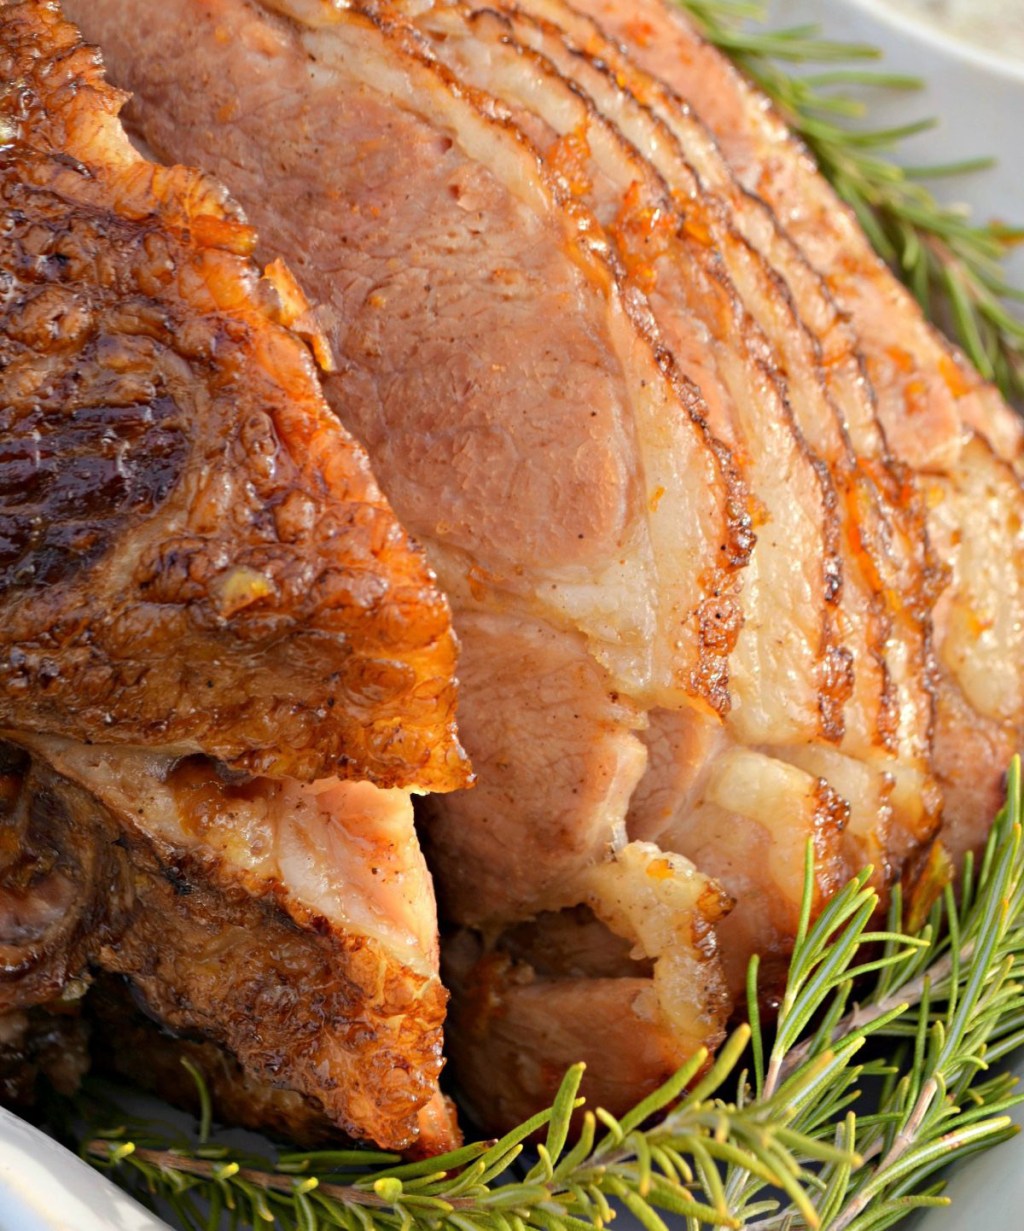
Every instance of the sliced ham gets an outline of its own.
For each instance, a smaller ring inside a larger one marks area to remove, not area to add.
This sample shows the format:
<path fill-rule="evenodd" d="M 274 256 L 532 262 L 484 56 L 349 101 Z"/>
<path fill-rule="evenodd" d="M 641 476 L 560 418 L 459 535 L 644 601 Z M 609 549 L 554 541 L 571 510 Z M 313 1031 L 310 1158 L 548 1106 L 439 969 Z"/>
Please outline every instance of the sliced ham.
<path fill-rule="evenodd" d="M 816 855 L 815 909 L 866 861 L 880 890 L 914 877 L 937 835 L 955 854 L 977 844 L 1024 717 L 1018 641 L 1023 623 L 1020 432 L 996 396 L 930 330 L 760 95 L 660 0 L 350 0 L 161 0 L 140 24 L 131 0 L 66 0 L 69 10 L 104 48 L 115 81 L 134 91 L 130 124 L 158 157 L 202 165 L 224 178 L 259 231 L 264 258 L 284 257 L 295 269 L 335 364 L 324 385 L 332 409 L 366 449 L 393 509 L 430 556 L 462 639 L 460 731 L 479 778 L 473 791 L 431 796 L 422 813 L 449 933 L 444 971 L 455 995 L 451 1043 L 457 1078 L 473 1112 L 498 1128 L 548 1100 L 567 1062 L 593 1059 L 588 1094 L 620 1112 L 702 1045 L 719 1041 L 754 951 L 762 954 L 767 998 L 779 988 L 797 927 L 807 847 Z"/>
<path fill-rule="evenodd" d="M 958 351 L 926 323 L 913 300 L 871 248 L 854 218 L 816 169 L 809 154 L 759 92 L 722 55 L 706 44 L 681 12 L 660 0 L 574 0 L 573 6 L 623 42 L 625 60 L 661 78 L 667 87 L 703 118 L 741 184 L 764 201 L 827 284 L 859 338 L 883 428 L 895 457 L 919 472 L 938 563 L 951 568 L 952 580 L 935 618 L 933 640 L 941 668 L 937 683 L 935 772 L 946 798 L 944 843 L 958 853 L 977 843 L 990 818 L 991 792 L 978 788 L 979 762 L 966 760 L 957 750 L 963 731 L 945 724 L 972 710 L 985 783 L 999 781 L 1009 751 L 1018 746 L 1024 711 L 1019 705 L 1018 631 L 1024 624 L 1021 561 L 1024 503 L 1020 474 L 1024 436 L 1019 419 Z M 983 676 L 990 682 L 983 695 L 976 689 Z"/>

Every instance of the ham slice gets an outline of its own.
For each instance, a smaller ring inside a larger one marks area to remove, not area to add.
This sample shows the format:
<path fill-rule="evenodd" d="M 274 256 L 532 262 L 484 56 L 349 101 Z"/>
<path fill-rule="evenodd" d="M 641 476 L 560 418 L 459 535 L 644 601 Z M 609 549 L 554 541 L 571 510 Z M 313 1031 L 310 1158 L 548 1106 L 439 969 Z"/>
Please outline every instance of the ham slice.
<path fill-rule="evenodd" d="M 726 59 L 703 41 L 682 13 L 659 0 L 628 4 L 613 0 L 574 0 L 573 7 L 624 43 L 621 60 L 661 77 L 666 90 L 689 102 L 709 127 L 742 187 L 764 200 L 822 278 L 858 336 L 883 428 L 895 456 L 920 473 L 937 560 L 950 569 L 952 578 L 935 617 L 933 640 L 940 670 L 936 707 L 935 768 L 946 800 L 943 842 L 957 855 L 980 842 L 999 798 L 999 781 L 1007 760 L 1018 747 L 1023 715 L 1018 641 L 1024 615 L 1021 461 L 1024 436 L 1020 420 L 956 349 L 926 323 L 911 296 L 874 253 L 851 212 L 838 199 L 777 113 Z M 972 713 L 969 732 L 960 725 L 967 712 Z M 589 29 L 606 42 L 590 21 Z"/>

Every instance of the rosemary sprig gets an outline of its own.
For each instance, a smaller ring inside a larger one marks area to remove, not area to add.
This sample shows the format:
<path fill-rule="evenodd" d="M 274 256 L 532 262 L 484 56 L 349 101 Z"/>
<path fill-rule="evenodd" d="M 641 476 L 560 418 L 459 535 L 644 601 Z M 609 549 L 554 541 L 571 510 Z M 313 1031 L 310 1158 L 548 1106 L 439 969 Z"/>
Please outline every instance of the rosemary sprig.
<path fill-rule="evenodd" d="M 901 168 L 883 156 L 902 139 L 931 126 L 929 119 L 884 131 L 852 126 L 848 121 L 864 116 L 864 104 L 842 92 L 844 86 L 861 84 L 914 89 L 915 79 L 858 67 L 880 55 L 874 47 L 820 39 L 810 27 L 768 32 L 746 23 L 764 21 L 764 4 L 732 0 L 676 0 L 694 19 L 705 38 L 729 55 L 758 83 L 813 153 L 821 170 L 841 198 L 851 206 L 874 247 L 912 291 L 929 318 L 953 334 L 983 376 L 996 382 L 1009 400 L 1024 400 L 1024 316 L 1012 305 L 1024 302 L 1024 291 L 1009 284 L 1003 261 L 1010 248 L 1024 241 L 1024 228 L 993 222 L 974 224 L 962 209 L 941 205 L 920 179 L 969 172 L 990 164 L 981 159 L 936 167 Z M 785 67 L 796 63 L 829 65 L 828 72 L 795 75 Z"/>
<path fill-rule="evenodd" d="M 407 1165 L 392 1155 L 356 1150 L 248 1156 L 206 1139 L 206 1116 L 196 1140 L 187 1143 L 150 1126 L 131 1134 L 123 1127 L 85 1137 L 82 1154 L 145 1199 L 162 1199 L 188 1231 L 213 1231 L 227 1213 L 233 1227 L 346 1228 L 355 1231 L 588 1231 L 606 1226 L 617 1204 L 629 1210 L 647 1231 L 667 1231 L 667 1217 L 691 1231 L 712 1227 L 784 1231 L 881 1231 L 918 1207 L 944 1203 L 935 1170 L 1012 1136 L 1013 1079 L 989 1068 L 1024 1038 L 1024 859 L 1020 764 L 1009 771 L 1007 798 L 978 866 L 968 859 L 958 899 L 948 887 L 917 932 L 905 931 L 903 902 L 896 892 L 884 931 L 871 926 L 878 902 L 866 871 L 845 887 L 812 923 L 813 857 L 808 849 L 802 921 L 771 1047 L 758 1027 L 756 960 L 751 967 L 751 1024 L 737 1030 L 702 1077 L 710 1058 L 701 1051 L 664 1086 L 619 1120 L 601 1109 L 585 1110 L 576 1139 L 569 1133 L 583 1066 L 571 1068 L 553 1105 L 497 1142 L 471 1144 L 447 1156 Z M 530 1170 L 512 1169 L 529 1137 L 546 1132 Z M 863 1059 L 872 1037 L 886 1037 L 898 1054 Z M 866 1101 L 861 1092 L 865 1078 L 882 1086 L 877 1098 Z M 853 990 L 874 980 L 861 1003 L 851 1004 Z"/>

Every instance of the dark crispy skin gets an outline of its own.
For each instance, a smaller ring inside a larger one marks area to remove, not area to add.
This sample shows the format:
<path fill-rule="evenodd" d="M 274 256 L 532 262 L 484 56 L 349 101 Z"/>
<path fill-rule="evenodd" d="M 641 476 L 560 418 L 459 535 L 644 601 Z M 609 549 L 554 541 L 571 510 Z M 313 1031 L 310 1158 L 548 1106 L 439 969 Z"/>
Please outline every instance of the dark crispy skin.
<path fill-rule="evenodd" d="M 371 937 L 333 929 L 326 920 L 309 919 L 304 925 L 286 913 L 273 892 L 257 896 L 221 863 L 199 850 L 177 851 L 152 838 L 39 760 L 15 760 L 7 751 L 1 822 L 5 861 L 0 872 L 0 1013 L 44 1006 L 66 996 L 98 969 L 127 978 L 148 1014 L 175 1032 L 208 1040 L 237 1060 L 250 1082 L 291 1090 L 346 1134 L 391 1148 L 445 1149 L 452 1143 L 452 1123 L 430 1139 L 420 1114 L 434 1097 L 441 1064 L 441 1030 L 446 996 L 439 983 L 407 969 Z"/>
<path fill-rule="evenodd" d="M 115 976 L 99 975 L 85 1000 L 86 1018 L 93 1033 L 103 1043 L 94 1049 L 94 1065 L 101 1071 L 116 1074 L 178 1106 L 200 1112 L 197 1084 L 181 1061 L 188 1060 L 201 1072 L 220 1121 L 270 1133 L 306 1149 L 338 1142 L 339 1132 L 318 1107 L 294 1090 L 281 1089 L 250 1078 L 231 1054 L 205 1039 L 177 1035 L 152 1019 L 133 995 L 129 984 Z"/>
<path fill-rule="evenodd" d="M 0 1014 L 0 1104 L 29 1112 L 48 1088 L 70 1097 L 76 1092 L 89 1067 L 87 1023 L 79 1013 L 77 1004 L 57 1001 L 53 1006 Z"/>
<path fill-rule="evenodd" d="M 256 237 L 218 186 L 194 171 L 150 165 L 129 146 L 117 118 L 125 96 L 104 84 L 99 60 L 52 4 L 6 0 L 0 4 L 0 193 L 4 224 L 0 240 L 0 725 L 85 740 L 197 749 L 248 771 L 310 778 L 327 774 L 442 790 L 465 785 L 469 772 L 453 728 L 455 645 L 446 601 L 375 484 L 364 453 L 329 412 L 319 392 L 311 354 L 294 329 L 316 332 L 302 296 L 280 264 L 261 277 L 250 257 Z"/>
<path fill-rule="evenodd" d="M 339 1131 L 313 1101 L 293 1090 L 283 1089 L 252 1078 L 230 1053 L 207 1040 L 175 1034 L 146 1014 L 123 980 L 103 975 L 97 978 L 86 1001 L 85 1021 L 96 1038 L 105 1044 L 96 1048 L 93 1064 L 198 1115 L 201 1109 L 198 1087 L 182 1060 L 187 1060 L 201 1072 L 219 1120 L 265 1133 L 307 1150 L 339 1145 Z M 421 1112 L 421 1140 L 406 1153 L 413 1158 L 445 1146 L 445 1136 L 431 1129 L 431 1116 Z M 432 1109 L 450 1125 L 456 1119 L 450 1100 L 438 1095 Z"/>

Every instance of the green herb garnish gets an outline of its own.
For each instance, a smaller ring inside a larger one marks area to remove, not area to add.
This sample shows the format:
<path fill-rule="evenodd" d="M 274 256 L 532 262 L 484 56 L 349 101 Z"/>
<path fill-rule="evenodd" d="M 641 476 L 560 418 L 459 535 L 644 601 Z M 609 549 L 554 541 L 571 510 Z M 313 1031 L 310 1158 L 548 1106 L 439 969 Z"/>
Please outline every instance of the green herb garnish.
<path fill-rule="evenodd" d="M 995 381 L 1008 400 L 1024 400 L 1024 291 L 1009 284 L 1003 262 L 1011 248 L 1024 241 L 1024 227 L 992 222 L 976 225 L 962 209 L 940 204 L 921 179 L 967 173 L 990 164 L 985 158 L 937 167 L 902 168 L 883 156 L 901 140 L 932 125 L 928 119 L 887 131 L 854 124 L 865 114 L 864 104 L 843 93 L 843 87 L 862 84 L 911 90 L 920 83 L 913 78 L 863 68 L 881 55 L 875 47 L 821 39 L 812 27 L 766 32 L 748 24 L 764 19 L 764 5 L 754 0 L 676 0 L 690 15 L 705 38 L 733 59 L 766 93 L 813 154 L 821 170 L 841 198 L 853 209 L 873 246 L 912 291 L 928 317 L 955 337 L 984 378 Z M 827 65 L 821 74 L 793 74 L 786 65 Z"/>
<path fill-rule="evenodd" d="M 158 1130 L 90 1132 L 81 1153 L 144 1199 L 159 1198 L 175 1212 L 183 1228 L 214 1231 L 226 1213 L 237 1227 L 387 1229 L 397 1231 L 582 1231 L 607 1225 L 618 1202 L 649 1231 L 667 1231 L 666 1216 L 689 1231 L 710 1227 L 787 1231 L 881 1231 L 920 1206 L 943 1204 L 936 1170 L 1013 1135 L 1014 1078 L 989 1068 L 1024 1040 L 1024 890 L 1020 764 L 1012 764 L 1006 801 L 979 864 L 968 856 L 957 897 L 948 885 L 918 932 L 904 930 L 901 894 L 895 894 L 883 932 L 871 927 L 878 901 L 866 871 L 854 880 L 810 923 L 814 863 L 808 850 L 803 917 L 771 1046 L 758 1024 L 756 960 L 750 972 L 750 1024 L 736 1031 L 701 1078 L 708 1056 L 701 1052 L 659 1090 L 618 1121 L 598 1108 L 584 1112 L 581 1135 L 569 1133 L 582 1068 L 569 1070 L 553 1106 L 496 1143 L 477 1143 L 430 1161 L 404 1165 L 394 1156 L 358 1150 L 278 1154 L 275 1158 L 245 1156 L 207 1139 L 206 1126 L 190 1143 Z M 546 1139 L 529 1171 L 512 1171 L 528 1137 L 546 1128 Z M 888 1038 L 885 1057 L 864 1057 L 873 1038 Z M 862 1096 L 864 1080 L 879 1087 L 875 1097 Z"/>

